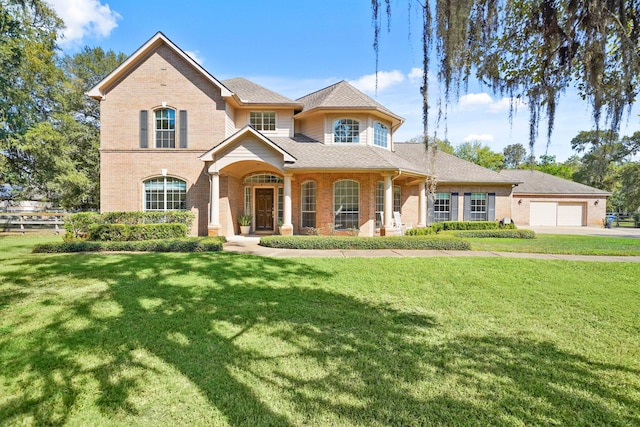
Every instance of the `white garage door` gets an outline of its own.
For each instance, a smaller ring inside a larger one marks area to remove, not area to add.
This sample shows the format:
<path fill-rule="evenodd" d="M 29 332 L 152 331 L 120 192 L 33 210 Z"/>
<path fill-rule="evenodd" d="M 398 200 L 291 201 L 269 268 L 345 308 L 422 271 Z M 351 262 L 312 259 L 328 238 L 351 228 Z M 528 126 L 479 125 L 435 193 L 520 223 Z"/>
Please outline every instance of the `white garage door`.
<path fill-rule="evenodd" d="M 556 226 L 557 222 L 557 208 L 558 204 L 555 202 L 530 202 L 530 226 Z"/>
<path fill-rule="evenodd" d="M 538 202 L 530 202 L 530 226 L 583 226 L 583 204 L 577 203 Z"/>
<path fill-rule="evenodd" d="M 558 204 L 557 215 L 557 226 L 583 226 L 583 204 L 566 204 L 562 203 Z"/>

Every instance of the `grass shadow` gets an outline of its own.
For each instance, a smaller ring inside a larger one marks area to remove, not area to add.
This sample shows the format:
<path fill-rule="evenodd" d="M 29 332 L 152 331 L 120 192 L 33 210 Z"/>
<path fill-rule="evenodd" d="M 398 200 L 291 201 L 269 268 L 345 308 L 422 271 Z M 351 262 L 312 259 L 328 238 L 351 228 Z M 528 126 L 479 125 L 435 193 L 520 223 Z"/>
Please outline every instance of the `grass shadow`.
<path fill-rule="evenodd" d="M 147 387 L 149 375 L 163 375 L 163 368 L 148 361 L 151 357 L 159 360 L 196 387 L 226 424 L 234 426 L 324 424 L 395 425 L 444 425 L 583 424 L 631 425 L 638 422 L 638 388 L 634 397 L 620 393 L 610 380 L 628 372 L 637 379 L 640 373 L 625 367 L 596 363 L 561 349 L 551 343 L 513 336 L 442 336 L 442 327 L 433 316 L 395 309 L 386 304 L 367 301 L 329 289 L 325 284 L 333 279 L 334 270 L 301 261 L 223 254 L 87 254 L 32 256 L 20 260 L 0 273 L 0 281 L 13 291 L 11 303 L 37 308 L 14 312 L 10 329 L 0 330 L 0 366 L 5 377 L 24 384 L 24 390 L 0 401 L 0 420 L 33 419 L 36 424 L 64 425 L 92 389 L 96 396 L 93 404 L 104 417 L 127 420 L 145 415 L 135 399 Z M 177 404 L 177 395 L 165 405 Z"/>

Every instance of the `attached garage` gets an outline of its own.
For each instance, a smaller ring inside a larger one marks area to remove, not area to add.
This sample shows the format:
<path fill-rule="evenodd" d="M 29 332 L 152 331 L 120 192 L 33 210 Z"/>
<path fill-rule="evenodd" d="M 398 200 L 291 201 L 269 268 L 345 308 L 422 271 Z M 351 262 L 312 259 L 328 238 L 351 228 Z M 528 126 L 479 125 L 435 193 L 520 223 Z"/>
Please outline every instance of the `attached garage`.
<path fill-rule="evenodd" d="M 580 226 L 584 225 L 584 203 L 566 203 L 552 202 L 530 201 L 529 226 Z"/>
<path fill-rule="evenodd" d="M 527 169 L 519 169 L 515 170 L 504 170 L 500 173 L 510 178 L 522 181 L 512 190 L 512 219 L 516 225 L 533 226 L 564 227 L 571 226 L 602 226 L 606 211 L 607 198 L 611 193 L 582 184 L 533 170 Z"/>

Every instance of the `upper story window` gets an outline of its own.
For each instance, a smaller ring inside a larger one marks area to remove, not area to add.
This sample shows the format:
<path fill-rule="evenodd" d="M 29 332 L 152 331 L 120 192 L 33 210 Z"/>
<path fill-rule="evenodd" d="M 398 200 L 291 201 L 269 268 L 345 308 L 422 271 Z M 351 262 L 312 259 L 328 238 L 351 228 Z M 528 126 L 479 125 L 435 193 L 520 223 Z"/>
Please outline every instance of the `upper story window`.
<path fill-rule="evenodd" d="M 144 211 L 186 210 L 186 182 L 176 178 L 168 177 L 160 177 L 150 179 L 144 182 Z"/>
<path fill-rule="evenodd" d="M 175 148 L 175 142 L 176 138 L 175 131 L 176 119 L 175 114 L 175 110 L 166 108 L 163 108 L 155 111 L 155 144 L 156 148 Z"/>
<path fill-rule="evenodd" d="M 382 147 L 387 148 L 388 144 L 388 127 L 380 122 L 374 122 L 374 145 Z"/>
<path fill-rule="evenodd" d="M 250 112 L 249 117 L 249 124 L 255 129 L 259 131 L 276 131 L 276 116 L 275 112 L 263 112 L 259 111 L 257 112 Z"/>
<path fill-rule="evenodd" d="M 355 120 L 351 119 L 341 119 L 334 121 L 334 143 L 359 143 L 359 122 Z"/>

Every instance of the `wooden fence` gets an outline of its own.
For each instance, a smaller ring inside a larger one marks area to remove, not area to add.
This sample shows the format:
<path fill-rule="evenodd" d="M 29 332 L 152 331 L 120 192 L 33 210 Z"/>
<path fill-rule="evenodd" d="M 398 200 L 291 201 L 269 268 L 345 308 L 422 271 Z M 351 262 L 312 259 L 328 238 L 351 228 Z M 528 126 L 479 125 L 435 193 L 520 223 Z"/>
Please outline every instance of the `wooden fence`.
<path fill-rule="evenodd" d="M 45 212 L 0 212 L 0 229 L 5 232 L 10 231 L 17 231 L 23 233 L 33 231 L 52 230 L 55 234 L 59 234 L 64 224 L 64 219 L 67 213 Z"/>

